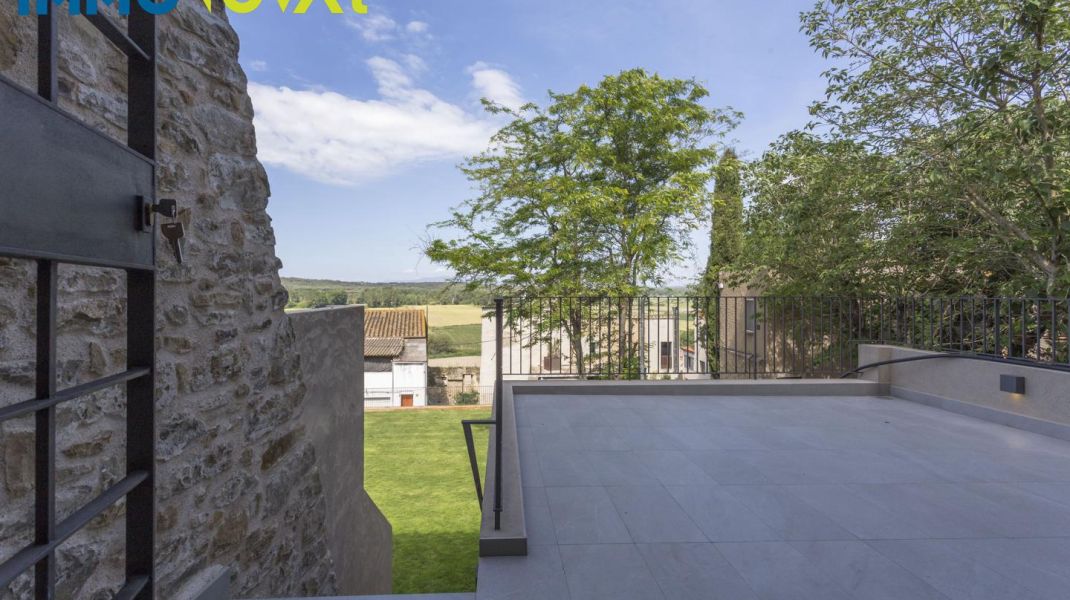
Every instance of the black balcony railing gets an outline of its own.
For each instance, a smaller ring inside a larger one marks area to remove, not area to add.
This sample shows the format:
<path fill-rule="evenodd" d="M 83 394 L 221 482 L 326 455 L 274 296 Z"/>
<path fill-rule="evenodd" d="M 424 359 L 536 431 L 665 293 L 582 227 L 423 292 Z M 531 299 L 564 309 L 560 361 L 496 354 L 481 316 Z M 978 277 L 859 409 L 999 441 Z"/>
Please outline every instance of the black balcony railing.
<path fill-rule="evenodd" d="M 515 378 L 571 378 L 598 379 L 834 377 L 857 367 L 858 344 L 883 343 L 920 349 L 982 355 L 990 358 L 1046 366 L 1070 366 L 1070 300 L 1049 298 L 827 297 L 745 296 L 681 297 L 588 297 L 512 298 L 503 300 L 502 374 Z"/>
<path fill-rule="evenodd" d="M 492 418 L 488 420 L 462 420 L 462 426 L 464 431 L 469 459 L 476 490 L 477 498 L 481 506 L 484 506 L 483 490 L 480 484 L 479 472 L 471 427 L 475 425 L 488 425 L 493 428 L 494 484 L 494 501 L 492 509 L 494 513 L 494 530 L 501 529 L 501 521 L 503 501 L 501 481 L 502 470 L 503 400 L 502 395 L 503 365 L 502 361 L 504 310 L 504 300 L 496 298 L 494 310 L 495 338 L 495 373 L 494 380 Z"/>
<path fill-rule="evenodd" d="M 484 503 L 470 426 L 492 425 L 495 468 L 493 473 L 495 528 L 500 528 L 502 505 L 501 467 L 503 379 L 603 379 L 835 377 L 858 369 L 859 344 L 888 344 L 997 361 L 1070 371 L 1070 299 L 965 297 L 947 298 L 914 296 L 862 298 L 834 297 L 736 296 L 713 297 L 569 297 L 496 299 L 495 304 L 495 368 L 492 420 L 463 422 L 478 498 Z"/>

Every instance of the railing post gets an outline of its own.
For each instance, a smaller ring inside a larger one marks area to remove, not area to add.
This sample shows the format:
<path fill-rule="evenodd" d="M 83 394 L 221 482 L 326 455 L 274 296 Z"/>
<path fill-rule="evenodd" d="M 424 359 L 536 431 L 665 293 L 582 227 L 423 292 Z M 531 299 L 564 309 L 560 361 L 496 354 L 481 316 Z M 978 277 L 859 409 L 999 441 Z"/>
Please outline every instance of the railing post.
<path fill-rule="evenodd" d="M 503 414 L 502 407 L 503 381 L 502 357 L 503 345 L 503 298 L 496 298 L 495 303 L 495 391 L 494 405 L 495 431 L 495 476 L 494 524 L 495 530 L 499 530 L 501 525 L 502 499 L 502 458 Z"/>

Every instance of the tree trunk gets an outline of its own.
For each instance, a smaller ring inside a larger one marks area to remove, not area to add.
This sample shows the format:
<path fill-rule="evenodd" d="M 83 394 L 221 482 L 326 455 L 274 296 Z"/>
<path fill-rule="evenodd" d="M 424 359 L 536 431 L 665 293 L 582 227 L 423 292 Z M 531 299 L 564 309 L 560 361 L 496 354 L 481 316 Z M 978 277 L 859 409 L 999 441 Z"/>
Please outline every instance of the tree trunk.
<path fill-rule="evenodd" d="M 575 363 L 579 377 L 586 380 L 587 374 L 587 367 L 585 363 L 585 358 L 583 346 L 583 330 L 582 307 L 569 306 L 566 326 L 569 331 L 570 343 L 572 347 Z M 594 335 L 593 329 L 587 335 Z"/>

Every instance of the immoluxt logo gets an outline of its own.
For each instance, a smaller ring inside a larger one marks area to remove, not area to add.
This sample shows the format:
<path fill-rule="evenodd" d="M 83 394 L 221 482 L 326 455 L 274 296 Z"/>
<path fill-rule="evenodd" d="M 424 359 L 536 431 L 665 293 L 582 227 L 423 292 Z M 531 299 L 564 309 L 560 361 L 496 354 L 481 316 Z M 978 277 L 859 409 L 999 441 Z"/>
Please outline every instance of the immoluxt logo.
<path fill-rule="evenodd" d="M 22 0 L 18 0 L 18 14 L 23 16 L 34 15 L 47 15 L 52 5 L 60 6 L 66 1 L 69 15 L 98 15 L 98 0 Z M 99 0 L 105 6 L 115 6 L 119 14 L 123 16 L 129 15 L 131 6 L 134 1 L 146 12 L 155 15 L 162 15 L 170 12 L 178 5 L 178 0 Z M 345 12 L 337 0 L 276 0 L 281 12 L 286 13 L 292 3 L 292 14 L 304 14 L 316 1 L 322 1 L 331 13 L 341 14 Z M 251 13 L 259 8 L 264 0 L 221 0 L 227 10 L 237 13 Z M 353 13 L 367 14 L 368 9 L 363 0 L 350 0 Z M 212 12 L 212 0 L 202 0 L 208 10 Z"/>

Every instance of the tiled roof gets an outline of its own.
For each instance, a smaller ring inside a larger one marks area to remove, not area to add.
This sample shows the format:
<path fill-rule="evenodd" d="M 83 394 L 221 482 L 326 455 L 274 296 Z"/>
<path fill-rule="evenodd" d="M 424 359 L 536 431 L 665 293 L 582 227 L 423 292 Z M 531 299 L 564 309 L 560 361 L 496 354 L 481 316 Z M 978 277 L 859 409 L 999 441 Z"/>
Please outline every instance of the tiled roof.
<path fill-rule="evenodd" d="M 364 367 L 364 372 L 391 372 L 393 367 L 391 359 L 375 358 L 369 358 L 365 360 Z"/>
<path fill-rule="evenodd" d="M 427 334 L 426 316 L 424 309 L 368 309 L 365 314 L 365 338 L 424 338 Z"/>
<path fill-rule="evenodd" d="M 367 358 L 393 358 L 401 355 L 404 348 L 404 340 L 401 338 L 367 338 L 365 341 L 364 356 Z"/>

